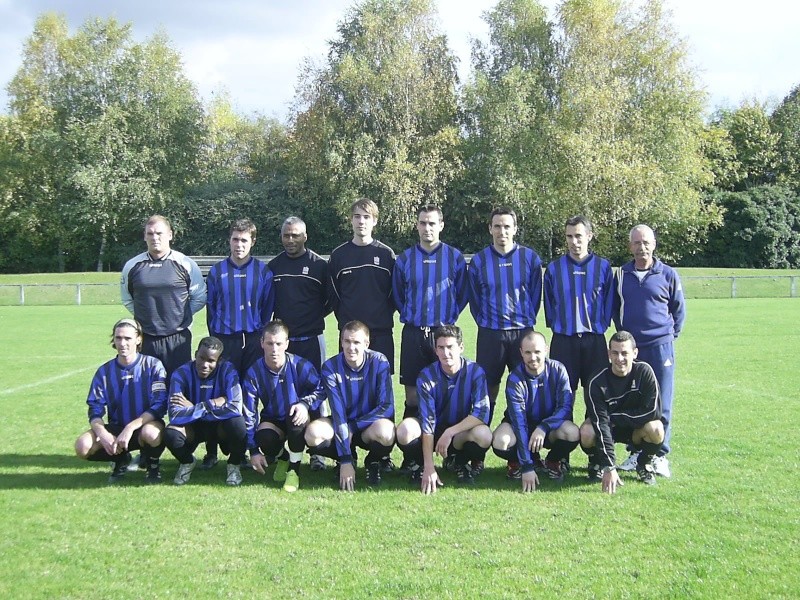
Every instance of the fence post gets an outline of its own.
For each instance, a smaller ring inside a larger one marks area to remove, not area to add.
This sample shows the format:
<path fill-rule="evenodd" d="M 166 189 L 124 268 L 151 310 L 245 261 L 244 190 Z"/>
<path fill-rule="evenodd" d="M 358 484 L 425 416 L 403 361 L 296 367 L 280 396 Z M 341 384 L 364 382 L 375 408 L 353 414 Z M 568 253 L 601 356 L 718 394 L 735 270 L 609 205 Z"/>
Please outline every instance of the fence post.
<path fill-rule="evenodd" d="M 734 276 L 732 277 L 731 278 L 731 298 L 736 298 L 736 291 L 737 293 L 736 284 L 736 277 Z"/>
<path fill-rule="evenodd" d="M 79 283 L 77 284 L 76 285 L 76 304 L 80 306 L 81 304 L 81 284 Z"/>
<path fill-rule="evenodd" d="M 20 305 L 24 305 L 25 304 L 25 300 L 24 285 L 20 284 L 20 296 L 19 294 L 20 300 Z"/>
<path fill-rule="evenodd" d="M 792 276 L 791 278 L 790 293 L 790 297 L 793 298 L 797 297 L 797 281 L 798 277 L 796 276 Z"/>

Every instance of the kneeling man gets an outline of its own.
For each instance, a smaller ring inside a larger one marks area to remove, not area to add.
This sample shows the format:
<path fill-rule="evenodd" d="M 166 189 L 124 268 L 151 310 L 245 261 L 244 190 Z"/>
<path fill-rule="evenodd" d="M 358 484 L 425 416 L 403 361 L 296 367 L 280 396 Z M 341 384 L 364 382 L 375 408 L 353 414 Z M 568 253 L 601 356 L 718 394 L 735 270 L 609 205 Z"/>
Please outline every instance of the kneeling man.
<path fill-rule="evenodd" d="M 503 421 L 494 432 L 493 447 L 495 453 L 509 462 L 509 479 L 521 479 L 524 492 L 535 491 L 538 479 L 535 469 L 539 461 L 539 453 L 544 448 L 550 449 L 544 465 L 549 478 L 563 482 L 564 472 L 562 465 L 577 446 L 579 439 L 579 429 L 569 418 L 573 408 L 574 398 L 566 368 L 560 362 L 547 358 L 548 346 L 544 337 L 540 332 L 530 331 L 520 341 L 520 351 L 523 362 L 515 368 L 509 376 L 506 384 L 507 412 Z"/>
<path fill-rule="evenodd" d="M 251 455 L 251 463 L 255 471 L 264 475 L 269 462 L 277 462 L 272 480 L 283 483 L 283 491 L 294 492 L 299 488 L 299 469 L 305 444 L 305 432 L 311 410 L 317 410 L 324 399 L 324 393 L 318 373 L 310 361 L 288 352 L 289 329 L 281 320 L 274 320 L 264 327 L 261 334 L 263 357 L 254 363 L 248 371 L 244 382 L 247 440 Z M 259 402 L 262 406 L 260 414 L 258 410 Z M 284 446 L 288 441 L 288 453 Z"/>
<path fill-rule="evenodd" d="M 636 469 L 640 481 L 651 486 L 656 483 L 652 462 L 663 441 L 664 436 L 659 389 L 653 369 L 646 362 L 634 361 L 638 353 L 635 340 L 629 332 L 619 331 L 611 337 L 608 350 L 610 365 L 599 373 L 591 380 L 586 404 L 588 417 L 580 429 L 580 441 L 582 448 L 589 456 L 588 474 L 591 481 L 602 480 L 602 491 L 613 494 L 622 483 L 616 470 L 614 442 L 632 444 L 635 449 L 640 450 Z"/>
<path fill-rule="evenodd" d="M 220 358 L 224 350 L 222 341 L 215 337 L 205 337 L 199 342 L 195 355 L 195 360 L 182 365 L 173 375 L 170 382 L 169 412 L 170 422 L 164 434 L 166 446 L 180 463 L 174 481 L 175 485 L 183 485 L 188 482 L 196 464 L 193 452 L 201 442 L 219 442 L 227 447 L 229 454 L 227 465 L 226 484 L 237 487 L 242 481 L 240 466 L 245 454 L 246 436 L 245 422 L 242 413 L 242 393 L 237 371 L 233 363 Z"/>
<path fill-rule="evenodd" d="M 492 433 L 488 426 L 490 411 L 489 397 L 485 373 L 480 365 L 463 357 L 463 337 L 461 329 L 453 324 L 437 327 L 434 333 L 435 350 L 438 361 L 422 370 L 417 380 L 417 393 L 419 400 L 419 419 L 410 417 L 403 420 L 397 431 L 398 444 L 407 460 L 412 460 L 424 466 L 412 472 L 412 481 L 420 481 L 421 491 L 426 494 L 435 493 L 442 484 L 434 465 L 434 450 L 455 467 L 460 485 L 474 483 L 474 473 L 469 461 L 482 464 L 492 439 Z"/>
<path fill-rule="evenodd" d="M 141 325 L 135 320 L 126 318 L 117 322 L 112 329 L 112 346 L 116 351 L 117 356 L 100 367 L 94 376 L 87 399 L 90 428 L 76 440 L 75 449 L 78 458 L 94 461 L 112 461 L 114 465 L 108 483 L 116 483 L 124 477 L 131 459 L 130 451 L 140 449 L 147 466 L 145 482 L 158 484 L 161 480 L 159 460 L 164 448 L 162 437 L 164 426 L 163 417 L 167 408 L 166 398 L 165 369 L 158 359 L 140 353 L 143 337 Z M 104 423 L 103 418 L 107 411 L 108 423 Z"/>
<path fill-rule="evenodd" d="M 381 476 L 395 442 L 394 416 L 395 412 L 390 363 L 382 353 L 368 349 L 370 338 L 369 328 L 361 321 L 350 321 L 342 328 L 340 340 L 342 352 L 328 360 L 322 365 L 322 377 L 330 405 L 332 417 L 317 419 L 308 426 L 306 434 L 306 442 L 312 454 L 338 459 L 339 488 L 344 491 L 353 491 L 355 487 L 355 461 L 356 446 L 369 450 L 365 460 L 370 485 L 381 484 Z"/>

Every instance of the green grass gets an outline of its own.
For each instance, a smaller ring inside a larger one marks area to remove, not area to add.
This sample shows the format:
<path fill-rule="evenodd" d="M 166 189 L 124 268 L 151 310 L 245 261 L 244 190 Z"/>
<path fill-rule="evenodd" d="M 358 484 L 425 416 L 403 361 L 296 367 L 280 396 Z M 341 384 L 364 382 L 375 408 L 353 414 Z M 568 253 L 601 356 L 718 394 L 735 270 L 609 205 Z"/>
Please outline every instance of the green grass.
<path fill-rule="evenodd" d="M 800 302 L 784 299 L 690 300 L 687 326 L 677 345 L 678 374 L 672 462 L 674 477 L 650 489 L 624 474 L 625 486 L 611 498 L 583 481 L 586 459 L 578 450 L 572 457 L 576 468 L 561 487 L 546 480 L 538 493 L 525 495 L 505 480 L 503 462 L 489 454 L 488 468 L 473 489 L 459 489 L 450 473 L 443 474 L 446 485 L 435 497 L 425 497 L 396 476 L 387 476 L 380 490 L 366 489 L 362 468 L 356 494 L 336 492 L 331 473 L 301 472 L 302 489 L 294 495 L 283 494 L 271 480 L 247 471 L 242 488 L 226 488 L 223 464 L 209 473 L 196 471 L 188 485 L 179 488 L 170 484 L 177 462 L 167 453 L 163 462 L 165 484 L 147 488 L 136 473 L 120 486 L 106 486 L 107 466 L 79 461 L 72 453 L 73 440 L 86 428 L 85 398 L 94 368 L 113 355 L 108 343 L 111 324 L 125 312 L 118 306 L 0 307 L 0 404 L 3 409 L 0 466 L 0 598 L 154 597 L 385 598 L 562 597 L 660 598 L 795 597 L 800 566 L 800 476 L 794 419 L 800 408 L 795 362 L 800 341 Z M 464 316 L 468 356 L 474 356 L 475 326 Z M 200 314 L 195 339 L 204 333 Z M 402 389 L 395 385 L 398 406 L 402 403 Z"/>

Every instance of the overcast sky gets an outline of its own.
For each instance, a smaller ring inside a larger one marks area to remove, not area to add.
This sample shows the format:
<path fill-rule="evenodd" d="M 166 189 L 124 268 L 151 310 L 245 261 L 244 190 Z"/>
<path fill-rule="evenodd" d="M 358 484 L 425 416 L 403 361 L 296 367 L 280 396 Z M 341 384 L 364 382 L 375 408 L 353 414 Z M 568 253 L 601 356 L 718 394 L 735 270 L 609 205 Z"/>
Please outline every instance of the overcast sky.
<path fill-rule="evenodd" d="M 291 102 L 300 65 L 306 56 L 318 61 L 325 57 L 327 41 L 335 37 L 337 24 L 354 0 L 0 0 L 0 110 L 7 112 L 6 86 L 20 65 L 23 42 L 31 33 L 36 17 L 47 10 L 65 14 L 72 32 L 88 18 L 113 16 L 122 22 L 132 22 L 136 40 L 144 40 L 162 27 L 184 59 L 185 71 L 206 101 L 216 90 L 227 89 L 239 113 L 258 112 L 283 119 Z M 737 106 L 744 98 L 778 103 L 800 80 L 800 4 L 789 0 L 665 0 L 678 33 L 689 43 L 691 64 L 697 68 L 700 81 L 709 94 L 708 111 L 720 106 Z M 470 37 L 484 38 L 488 30 L 480 15 L 496 4 L 496 0 L 438 0 L 440 20 L 453 50 L 461 60 L 462 81 L 469 73 Z M 552 9 L 558 0 L 544 0 L 544 4 Z"/>

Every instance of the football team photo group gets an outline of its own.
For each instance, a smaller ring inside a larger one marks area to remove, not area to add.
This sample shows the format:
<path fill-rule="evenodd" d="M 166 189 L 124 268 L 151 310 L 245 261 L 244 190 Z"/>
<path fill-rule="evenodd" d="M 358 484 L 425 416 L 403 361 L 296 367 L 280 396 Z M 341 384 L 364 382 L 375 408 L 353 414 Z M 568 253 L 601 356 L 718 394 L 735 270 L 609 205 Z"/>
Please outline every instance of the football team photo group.
<path fill-rule="evenodd" d="M 168 218 L 154 214 L 144 224 L 145 251 L 126 262 L 121 275 L 121 299 L 130 316 L 108 324 L 114 356 L 97 369 L 88 391 L 88 428 L 74 443 L 78 458 L 110 464 L 109 484 L 143 476 L 146 483 L 190 484 L 194 470 L 218 470 L 228 486 L 240 486 L 246 476 L 293 493 L 302 488 L 303 469 L 334 472 L 331 484 L 346 492 L 380 485 L 386 477 L 402 477 L 424 494 L 437 493 L 447 470 L 458 486 L 472 486 L 484 470 L 488 452 L 504 461 L 506 476 L 524 492 L 536 492 L 544 478 L 557 483 L 577 476 L 611 495 L 624 484 L 618 471 L 629 471 L 645 486 L 672 476 L 669 459 L 674 399 L 675 344 L 684 324 L 686 308 L 678 273 L 656 257 L 656 233 L 646 225 L 636 225 L 629 232 L 630 261 L 616 268 L 592 251 L 593 225 L 585 216 L 572 216 L 563 225 L 565 254 L 544 265 L 535 250 L 516 242 L 517 214 L 501 205 L 487 215 L 489 245 L 467 260 L 460 250 L 440 240 L 445 223 L 441 207 L 426 204 L 417 210 L 418 243 L 398 254 L 373 237 L 380 211 L 373 201 L 362 197 L 351 205 L 352 239 L 335 248 L 327 260 L 309 248 L 305 222 L 296 216 L 286 217 L 279 232 L 284 251 L 266 263 L 252 255 L 259 229 L 249 218 L 233 221 L 229 233 L 230 255 L 212 266 L 205 279 L 196 261 L 172 248 L 173 232 Z M 465 334 L 456 322 L 467 309 L 477 328 L 474 357 L 465 356 Z M 325 348 L 325 320 L 333 312 L 338 329 L 338 348 Z M 193 340 L 191 329 L 194 316 L 205 308 L 208 336 Z M 586 473 L 570 464 L 575 451 L 587 455 Z M 176 459 L 177 468 L 161 471 L 164 451 Z M 395 356 L 395 312 L 401 324 L 399 357 Z M 579 414 L 574 400 L 580 389 L 586 410 Z M 395 446 L 403 458 L 399 465 L 391 459 Z M 399 389 L 392 383 L 398 365 Z"/>

